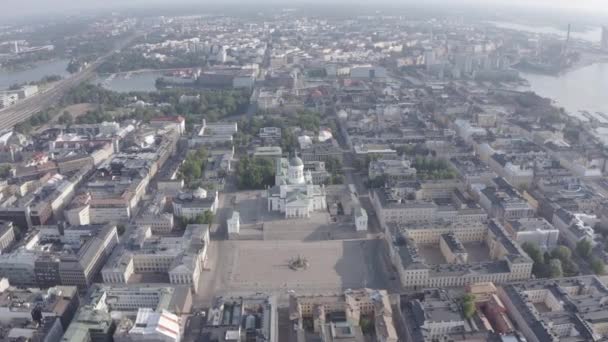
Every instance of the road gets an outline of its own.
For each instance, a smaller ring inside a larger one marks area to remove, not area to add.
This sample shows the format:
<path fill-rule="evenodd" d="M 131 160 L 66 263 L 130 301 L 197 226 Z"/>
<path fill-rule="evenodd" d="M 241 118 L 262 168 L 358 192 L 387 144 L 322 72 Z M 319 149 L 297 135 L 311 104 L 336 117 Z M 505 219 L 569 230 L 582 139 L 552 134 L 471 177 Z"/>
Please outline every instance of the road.
<path fill-rule="evenodd" d="M 58 82 L 55 86 L 29 98 L 23 100 L 12 106 L 0 111 L 0 129 L 8 129 L 19 123 L 28 119 L 33 115 L 50 107 L 59 101 L 65 93 L 82 82 L 88 80 L 94 76 L 96 68 L 104 62 L 115 53 L 120 51 L 143 33 L 136 33 L 118 42 L 112 50 L 104 55 L 100 56 L 85 69 L 66 78 Z"/>

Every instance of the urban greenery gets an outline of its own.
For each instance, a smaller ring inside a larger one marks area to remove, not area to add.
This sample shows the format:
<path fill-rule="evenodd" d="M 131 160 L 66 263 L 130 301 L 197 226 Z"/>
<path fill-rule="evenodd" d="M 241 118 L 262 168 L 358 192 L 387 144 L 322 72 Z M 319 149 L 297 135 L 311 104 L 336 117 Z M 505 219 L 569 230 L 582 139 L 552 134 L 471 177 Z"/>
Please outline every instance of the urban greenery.
<path fill-rule="evenodd" d="M 533 261 L 533 266 L 532 273 L 538 278 L 553 278 L 565 276 L 576 276 L 579 272 L 578 266 L 572 261 L 572 252 L 567 246 L 559 246 L 555 248 L 550 252 L 543 253 L 538 246 L 529 242 L 522 243 L 523 250 L 528 254 Z"/>
<path fill-rule="evenodd" d="M 430 155 L 434 155 L 434 152 L 430 150 L 423 144 L 410 144 L 406 145 L 397 146 L 395 149 L 400 156 L 412 157 L 417 156 L 421 156 L 426 157 Z"/>
<path fill-rule="evenodd" d="M 592 251 L 592 247 L 591 242 L 586 239 L 582 239 L 584 240 L 579 241 L 576 246 L 576 251 L 578 255 L 582 258 L 586 260 L 590 258 L 591 256 Z"/>
<path fill-rule="evenodd" d="M 178 173 L 178 177 L 183 180 L 186 186 L 190 188 L 196 185 L 196 183 L 200 182 L 208 160 L 208 153 L 204 146 L 195 151 L 190 151 L 187 155 Z"/>
<path fill-rule="evenodd" d="M 31 133 L 34 128 L 45 124 L 49 122 L 55 114 L 55 108 L 49 108 L 49 109 L 39 112 L 33 115 L 28 119 L 16 124 L 14 127 L 15 131 L 20 133 L 27 134 Z"/>
<path fill-rule="evenodd" d="M 184 229 L 190 224 L 212 224 L 214 220 L 215 216 L 214 215 L 211 211 L 207 210 L 202 214 L 192 219 L 190 219 L 182 217 L 178 218 L 176 223 L 179 229 Z"/>
<path fill-rule="evenodd" d="M 564 276 L 575 276 L 579 274 L 579 268 L 577 264 L 572 260 L 572 251 L 566 246 L 558 246 L 551 251 L 551 258 L 558 259 L 561 263 L 562 270 Z"/>
<path fill-rule="evenodd" d="M 122 236 L 126 231 L 126 229 L 125 225 L 121 224 L 120 224 L 115 228 L 117 228 L 117 232 L 118 236 Z"/>
<path fill-rule="evenodd" d="M 74 121 L 73 116 L 68 111 L 64 111 L 62 115 L 60 117 L 59 115 L 58 121 L 60 124 L 67 125 L 71 125 Z"/>
<path fill-rule="evenodd" d="M 255 158 L 243 157 L 239 162 L 236 171 L 238 185 L 239 189 L 261 189 L 274 184 L 275 169 L 272 161 L 264 158 Z"/>
<path fill-rule="evenodd" d="M 9 178 L 11 175 L 12 166 L 8 164 L 3 164 L 5 165 L 0 165 L 0 179 L 4 180 Z"/>
<path fill-rule="evenodd" d="M 209 121 L 216 121 L 232 115 L 236 115 L 245 112 L 249 103 L 249 95 L 248 91 L 232 90 L 217 91 L 209 90 L 175 89 L 170 89 L 154 92 L 139 92 L 121 93 L 108 90 L 99 85 L 83 83 L 64 96 L 61 102 L 63 106 L 82 103 L 90 103 L 96 105 L 96 109 L 76 118 L 77 123 L 97 123 L 114 120 L 112 112 L 120 108 L 124 108 L 136 99 L 153 106 L 133 109 L 127 118 L 148 121 L 152 118 L 160 116 L 170 116 L 181 115 L 185 117 L 189 128 L 205 119 Z M 183 96 L 190 96 L 187 101 L 180 100 Z"/>
<path fill-rule="evenodd" d="M 605 267 L 606 267 L 603 261 L 600 259 L 596 257 L 595 257 L 591 259 L 590 266 L 594 273 L 598 275 L 604 275 L 605 273 Z"/>
<path fill-rule="evenodd" d="M 374 320 L 373 316 L 369 317 L 361 317 L 360 320 L 359 325 L 361 328 L 362 333 L 366 335 L 372 335 L 375 331 L 374 324 Z"/>
<path fill-rule="evenodd" d="M 463 312 L 465 317 L 469 319 L 474 315 L 476 311 L 475 300 L 475 296 L 471 294 L 467 294 L 462 297 L 462 306 Z"/>
<path fill-rule="evenodd" d="M 416 169 L 417 173 L 416 177 L 422 180 L 451 179 L 456 178 L 456 172 L 448 165 L 447 161 L 443 159 L 427 158 L 418 156 L 413 160 L 412 166 Z"/>
<path fill-rule="evenodd" d="M 145 57 L 142 53 L 135 51 L 129 51 L 118 54 L 116 54 L 99 66 L 98 71 L 100 73 L 113 73 L 131 71 L 145 69 L 153 69 L 157 70 L 164 69 L 170 69 L 185 68 L 203 65 L 206 65 L 206 57 L 198 53 L 187 53 L 177 54 L 170 59 L 166 60 Z"/>

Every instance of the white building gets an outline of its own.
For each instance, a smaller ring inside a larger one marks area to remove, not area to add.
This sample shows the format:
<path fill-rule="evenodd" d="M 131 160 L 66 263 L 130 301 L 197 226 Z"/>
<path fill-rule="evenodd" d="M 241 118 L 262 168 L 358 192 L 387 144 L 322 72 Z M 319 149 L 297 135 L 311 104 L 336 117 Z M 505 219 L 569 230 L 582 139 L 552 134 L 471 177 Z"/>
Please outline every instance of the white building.
<path fill-rule="evenodd" d="M 511 237 L 521 245 L 527 242 L 534 244 L 545 250 L 551 250 L 557 246 L 559 235 L 559 230 L 542 218 L 523 218 L 515 220 L 506 220 L 504 223 L 505 228 Z"/>
<path fill-rule="evenodd" d="M 179 317 L 165 310 L 157 312 L 149 308 L 140 308 L 138 312 L 133 326 L 126 335 L 115 336 L 115 341 L 120 342 L 134 342 L 138 341 L 147 342 L 179 342 L 182 334 Z"/>
<path fill-rule="evenodd" d="M 240 231 L 240 216 L 239 212 L 235 211 L 234 211 L 232 215 L 227 221 L 227 230 L 229 237 L 231 237 L 235 235 L 238 235 Z"/>
<path fill-rule="evenodd" d="M 129 278 L 135 273 L 168 273 L 170 284 L 189 285 L 197 292 L 199 281 L 207 256 L 207 250 L 209 243 L 209 230 L 207 225 L 188 225 L 182 237 L 165 236 L 153 236 L 150 227 L 139 227 L 129 238 L 128 246 L 116 250 L 105 265 L 101 272 L 104 283 L 119 284 L 129 283 Z"/>
<path fill-rule="evenodd" d="M 7 221 L 3 222 L 0 222 L 0 254 L 2 254 L 7 248 L 11 246 L 15 239 L 15 236 L 13 224 L 11 221 Z"/>
<path fill-rule="evenodd" d="M 326 210 L 327 206 L 326 199 L 326 192 L 324 186 L 314 185 L 310 171 L 304 173 L 304 163 L 299 157 L 295 157 L 288 160 L 284 158 L 277 159 L 275 182 L 275 186 L 269 189 L 267 193 L 268 197 L 268 210 L 284 213 L 286 218 L 303 218 L 310 217 L 312 212 L 317 211 Z"/>
<path fill-rule="evenodd" d="M 212 196 L 208 196 L 207 191 L 201 188 L 199 188 L 190 193 L 182 193 L 175 197 L 172 202 L 174 215 L 181 218 L 194 219 L 208 211 L 214 214 L 219 206 L 219 195 L 217 191 Z"/>
<path fill-rule="evenodd" d="M 13 105 L 17 103 L 18 99 L 18 94 L 14 93 L 0 93 L 0 108 L 5 108 Z"/>
<path fill-rule="evenodd" d="M 354 216 L 356 231 L 360 232 L 361 231 L 367 231 L 368 229 L 368 218 L 366 210 L 360 207 L 359 207 L 354 210 Z"/>
<path fill-rule="evenodd" d="M 23 99 L 30 97 L 38 93 L 39 91 L 38 86 L 36 85 L 28 85 L 24 86 L 20 89 L 17 92 L 18 95 L 20 100 Z"/>
<path fill-rule="evenodd" d="M 478 136 L 486 136 L 487 132 L 485 128 L 474 126 L 469 121 L 458 119 L 454 123 L 455 129 L 458 135 L 468 143 L 472 143 L 473 137 Z"/>
<path fill-rule="evenodd" d="M 595 232 L 593 226 L 600 220 L 594 215 L 590 215 L 579 213 L 571 213 L 561 207 L 560 209 L 556 210 L 552 219 L 552 224 L 558 229 L 563 240 L 570 248 L 575 249 L 578 243 L 583 240 L 587 240 L 593 245 L 595 245 L 594 236 Z"/>
<path fill-rule="evenodd" d="M 140 226 L 150 226 L 154 234 L 170 233 L 174 227 L 174 216 L 169 213 L 162 213 L 154 215 L 149 214 L 147 215 L 145 214 L 136 220 L 136 224 Z"/>

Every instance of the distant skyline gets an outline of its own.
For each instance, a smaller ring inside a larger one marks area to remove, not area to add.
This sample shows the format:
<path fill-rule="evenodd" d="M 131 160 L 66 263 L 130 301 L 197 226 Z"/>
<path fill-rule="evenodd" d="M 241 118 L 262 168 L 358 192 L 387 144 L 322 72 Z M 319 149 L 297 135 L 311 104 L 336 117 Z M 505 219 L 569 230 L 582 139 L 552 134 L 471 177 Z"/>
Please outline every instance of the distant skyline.
<path fill-rule="evenodd" d="M 200 6 L 207 4 L 217 7 L 243 4 L 251 6 L 267 4 L 280 5 L 287 7 L 296 5 L 300 6 L 308 4 L 312 5 L 323 4 L 348 4 L 352 6 L 358 4 L 369 6 L 374 5 L 368 1 L 360 0 L 222 0 L 221 2 L 208 0 L 108 0 L 101 1 L 97 0 L 1 0 L 4 10 L 0 13 L 0 17 L 16 19 L 20 16 L 37 16 L 47 14 L 76 14 L 80 11 L 123 9 L 127 8 L 131 9 L 139 7 L 146 8 L 157 6 L 181 6 L 185 5 Z M 378 0 L 374 2 L 380 5 L 386 4 L 407 6 L 413 4 L 434 6 L 432 5 L 448 4 L 453 6 L 464 5 L 476 5 L 482 8 L 492 5 L 531 7 L 553 9 L 571 9 L 593 11 L 595 15 L 600 13 L 608 15 L 608 5 L 605 0 L 479 0 Z"/>

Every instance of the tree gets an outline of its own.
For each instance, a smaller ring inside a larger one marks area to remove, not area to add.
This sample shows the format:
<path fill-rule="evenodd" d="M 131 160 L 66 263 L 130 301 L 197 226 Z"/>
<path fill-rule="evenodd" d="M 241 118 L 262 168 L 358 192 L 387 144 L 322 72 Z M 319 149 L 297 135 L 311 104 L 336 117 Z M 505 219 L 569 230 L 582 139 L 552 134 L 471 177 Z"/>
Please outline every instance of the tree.
<path fill-rule="evenodd" d="M 360 318 L 360 322 L 359 324 L 363 333 L 366 334 L 372 334 L 374 331 L 374 322 L 370 319 L 363 317 Z"/>
<path fill-rule="evenodd" d="M 211 211 L 207 210 L 203 215 L 203 223 L 205 224 L 209 224 L 213 223 L 214 218 L 214 214 Z"/>
<path fill-rule="evenodd" d="M 560 260 L 562 265 L 563 275 L 569 277 L 578 275 L 579 269 L 572 259 L 572 252 L 570 248 L 566 246 L 557 246 L 550 254 L 550 258 Z"/>
<path fill-rule="evenodd" d="M 601 259 L 597 258 L 594 257 L 591 261 L 590 266 L 594 273 L 598 275 L 604 275 L 605 273 L 605 265 L 603 261 Z"/>
<path fill-rule="evenodd" d="M 238 187 L 241 189 L 262 189 L 266 186 L 271 186 L 274 182 L 274 175 L 275 169 L 272 162 L 263 158 L 253 158 L 245 157 L 240 160 L 237 167 L 236 173 L 238 181 Z"/>
<path fill-rule="evenodd" d="M 544 257 L 538 246 L 529 242 L 526 242 L 522 244 L 522 248 L 530 257 L 536 264 L 536 262 L 540 263 L 544 263 Z"/>
<path fill-rule="evenodd" d="M 179 177 L 185 181 L 187 187 L 192 187 L 196 181 L 201 179 L 207 163 L 208 153 L 204 146 L 195 151 L 191 151 L 187 156 L 186 159 L 182 165 L 179 172 Z"/>
<path fill-rule="evenodd" d="M 61 124 L 66 125 L 70 125 L 72 124 L 74 120 L 72 116 L 69 111 L 64 111 L 62 115 L 58 118 L 58 122 Z"/>
<path fill-rule="evenodd" d="M 116 226 L 117 230 L 117 234 L 120 236 L 121 236 L 125 233 L 126 229 L 125 225 L 121 224 L 120 224 Z"/>
<path fill-rule="evenodd" d="M 329 157 L 325 162 L 325 166 L 327 171 L 333 174 L 341 173 L 342 169 L 342 164 L 339 159 L 338 159 L 334 157 Z"/>
<path fill-rule="evenodd" d="M 579 241 L 576 246 L 576 251 L 578 255 L 582 258 L 587 259 L 591 256 L 592 248 L 591 242 L 586 239 L 582 239 L 584 240 Z"/>
<path fill-rule="evenodd" d="M 11 175 L 12 166 L 9 164 L 5 164 L 0 166 L 0 179 L 7 179 L 12 176 Z"/>
<path fill-rule="evenodd" d="M 551 257 L 559 259 L 562 263 L 562 264 L 568 260 L 570 260 L 572 256 L 572 251 L 566 246 L 559 246 L 555 248 L 554 248 L 552 252 L 551 253 Z"/>
<path fill-rule="evenodd" d="M 466 318 L 470 319 L 475 313 L 476 311 L 475 300 L 475 296 L 470 294 L 469 294 L 462 296 L 462 304 L 463 312 Z"/>
<path fill-rule="evenodd" d="M 368 187 L 373 188 L 381 188 L 385 186 L 386 184 L 387 179 L 386 175 L 382 175 L 380 176 L 379 176 L 369 180 L 368 183 Z"/>
<path fill-rule="evenodd" d="M 283 152 L 290 153 L 294 152 L 297 145 L 298 145 L 298 141 L 297 138 L 291 129 L 286 129 L 282 131 L 281 143 L 281 147 L 283 151 Z"/>
<path fill-rule="evenodd" d="M 539 278 L 543 278 L 549 276 L 549 271 L 548 266 L 545 262 L 545 258 L 543 254 L 537 245 L 527 242 L 522 244 L 522 248 L 530 257 L 533 261 L 533 267 L 532 271 L 535 276 Z"/>
<path fill-rule="evenodd" d="M 562 277 L 563 275 L 562 263 L 559 259 L 555 258 L 556 259 L 551 259 L 549 262 L 549 275 L 551 278 L 555 278 Z"/>

